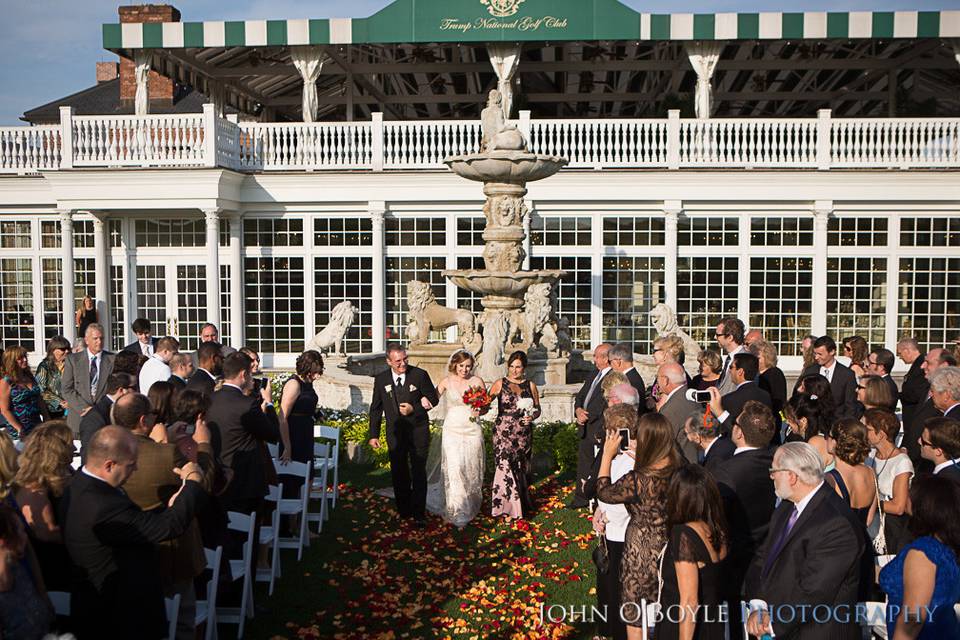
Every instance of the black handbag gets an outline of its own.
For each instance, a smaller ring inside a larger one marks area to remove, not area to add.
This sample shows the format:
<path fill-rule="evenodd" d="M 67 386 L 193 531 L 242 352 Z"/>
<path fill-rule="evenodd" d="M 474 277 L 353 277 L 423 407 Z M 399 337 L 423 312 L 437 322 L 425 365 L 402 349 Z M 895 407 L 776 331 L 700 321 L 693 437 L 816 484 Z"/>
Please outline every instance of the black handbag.
<path fill-rule="evenodd" d="M 598 573 L 605 576 L 609 570 L 609 558 L 605 536 L 600 536 L 599 541 L 592 553 L 592 559 L 597 568 Z"/>

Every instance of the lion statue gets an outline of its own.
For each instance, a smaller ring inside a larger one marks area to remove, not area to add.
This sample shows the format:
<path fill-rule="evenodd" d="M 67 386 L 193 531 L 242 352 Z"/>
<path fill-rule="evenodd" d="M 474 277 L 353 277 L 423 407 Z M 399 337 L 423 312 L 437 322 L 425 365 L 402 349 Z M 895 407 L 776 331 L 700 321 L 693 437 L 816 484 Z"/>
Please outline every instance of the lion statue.
<path fill-rule="evenodd" d="M 407 300 L 409 319 L 407 334 L 410 346 L 416 347 L 427 343 L 431 331 L 438 331 L 453 326 L 458 326 L 460 341 L 464 348 L 475 353 L 481 347 L 481 340 L 476 331 L 475 319 L 472 313 L 465 309 L 455 309 L 444 307 L 438 304 L 430 285 L 420 281 L 412 280 L 407 283 Z"/>
<path fill-rule="evenodd" d="M 521 348 L 527 350 L 537 344 L 551 354 L 558 354 L 570 351 L 570 340 L 566 330 L 566 324 L 555 316 L 556 298 L 553 286 L 547 282 L 531 285 L 525 294 L 523 312 L 517 316 L 512 324 L 508 343 L 513 341 L 519 333 Z"/>
<path fill-rule="evenodd" d="M 343 339 L 356 318 L 356 309 L 350 301 L 343 301 L 336 305 L 331 312 L 329 324 L 305 344 L 305 350 L 316 350 L 322 353 L 328 350 L 341 355 L 346 355 L 343 349 Z"/>
<path fill-rule="evenodd" d="M 686 362 L 696 362 L 702 347 L 678 326 L 675 313 L 668 305 L 659 302 L 650 312 L 650 319 L 653 326 L 656 331 L 656 337 L 675 335 L 681 338 L 683 342 Z"/>

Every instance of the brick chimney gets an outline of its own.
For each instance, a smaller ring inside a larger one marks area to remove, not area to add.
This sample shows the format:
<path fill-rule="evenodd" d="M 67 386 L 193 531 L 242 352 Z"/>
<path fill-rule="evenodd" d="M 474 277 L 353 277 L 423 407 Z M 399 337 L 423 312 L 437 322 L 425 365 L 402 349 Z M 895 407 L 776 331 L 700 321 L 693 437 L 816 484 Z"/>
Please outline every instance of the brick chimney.
<path fill-rule="evenodd" d="M 121 23 L 148 23 L 179 22 L 181 18 L 180 12 L 171 5 L 149 5 L 140 5 L 120 6 L 118 12 Z M 172 79 L 162 76 L 152 69 L 148 78 L 149 95 L 151 104 L 158 103 L 172 104 L 174 93 L 174 83 Z M 132 104 L 135 99 L 136 91 L 135 66 L 132 60 L 121 58 L 120 63 L 120 97 L 121 103 Z M 98 83 L 99 81 L 99 66 L 98 68 Z"/>
<path fill-rule="evenodd" d="M 96 62 L 96 80 L 97 84 L 108 82 L 117 78 L 118 76 L 118 62 Z"/>

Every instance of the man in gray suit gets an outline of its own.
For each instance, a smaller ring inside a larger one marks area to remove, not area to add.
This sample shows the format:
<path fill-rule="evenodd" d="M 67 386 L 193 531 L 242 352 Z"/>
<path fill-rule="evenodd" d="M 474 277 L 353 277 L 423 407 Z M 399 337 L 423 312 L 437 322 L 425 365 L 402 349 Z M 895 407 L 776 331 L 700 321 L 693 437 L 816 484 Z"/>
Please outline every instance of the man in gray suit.
<path fill-rule="evenodd" d="M 201 326 L 200 339 L 201 344 L 209 342 L 215 343 L 219 343 L 219 332 L 215 324 L 207 323 Z M 238 351 L 230 346 L 225 344 L 221 344 L 221 355 L 224 358 Z M 196 369 L 200 368 L 198 355 L 198 351 L 194 351 L 191 355 L 194 367 Z"/>
<path fill-rule="evenodd" d="M 722 350 L 723 364 L 720 372 L 721 378 L 716 387 L 721 395 L 726 395 L 738 387 L 730 374 L 730 366 L 733 361 L 733 356 L 739 353 L 746 353 L 747 351 L 744 345 L 745 339 L 745 325 L 739 318 L 724 318 L 717 326 L 715 337 Z"/>
<path fill-rule="evenodd" d="M 103 350 L 103 327 L 99 324 L 92 324 L 87 327 L 84 337 L 86 348 L 81 352 L 69 354 L 65 361 L 62 376 L 62 394 L 68 405 L 67 422 L 74 433 L 78 434 L 81 418 L 106 394 L 107 380 L 113 371 L 114 355 Z"/>
<path fill-rule="evenodd" d="M 686 382 L 686 375 L 682 367 L 676 363 L 667 363 L 660 367 L 657 374 L 657 382 L 661 392 L 661 398 L 658 404 L 658 412 L 669 420 L 673 427 L 677 444 L 688 462 L 695 464 L 698 460 L 698 447 L 688 439 L 684 429 L 686 422 L 690 415 L 703 408 L 698 404 L 686 398 L 686 392 L 688 388 Z"/>

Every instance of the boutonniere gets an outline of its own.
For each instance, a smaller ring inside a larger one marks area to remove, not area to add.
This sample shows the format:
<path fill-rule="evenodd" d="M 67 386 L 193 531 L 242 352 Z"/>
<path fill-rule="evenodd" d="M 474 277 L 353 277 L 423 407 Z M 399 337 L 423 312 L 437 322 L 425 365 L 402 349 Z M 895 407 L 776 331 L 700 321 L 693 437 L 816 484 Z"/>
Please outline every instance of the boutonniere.
<path fill-rule="evenodd" d="M 417 387 L 416 386 L 411 384 L 408 389 L 412 392 L 417 391 Z"/>
<path fill-rule="evenodd" d="M 384 385 L 384 389 L 387 394 L 390 394 L 392 391 L 392 385 L 388 384 L 389 385 Z"/>

